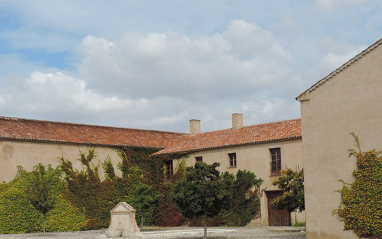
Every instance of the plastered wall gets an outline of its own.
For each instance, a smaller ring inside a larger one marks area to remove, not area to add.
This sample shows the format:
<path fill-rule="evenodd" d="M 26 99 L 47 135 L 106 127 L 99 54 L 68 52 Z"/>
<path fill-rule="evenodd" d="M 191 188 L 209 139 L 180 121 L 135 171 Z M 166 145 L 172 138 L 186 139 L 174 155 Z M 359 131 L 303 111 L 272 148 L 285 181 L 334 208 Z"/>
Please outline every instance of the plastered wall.
<path fill-rule="evenodd" d="M 342 183 L 337 180 L 343 179 L 345 182 L 352 183 L 354 179 L 352 173 L 356 166 L 355 157 L 348 158 L 348 149 L 354 148 L 354 141 L 350 133 L 354 132 L 359 136 L 362 150 L 366 151 L 374 148 L 382 150 L 382 100 L 381 96 L 382 88 L 382 47 L 380 46 L 372 51 L 362 58 L 310 93 L 304 96 L 305 100 L 301 102 L 303 149 L 305 171 L 306 229 L 308 239 L 325 238 L 342 238 L 351 239 L 359 238 L 351 231 L 343 231 L 344 223 L 338 215 L 332 215 L 332 211 L 340 205 L 340 195 L 336 190 L 342 189 Z"/>
<path fill-rule="evenodd" d="M 22 166 L 28 171 L 32 170 L 34 166 L 41 162 L 45 165 L 50 164 L 55 167 L 59 164 L 59 157 L 64 156 L 65 159 L 69 159 L 73 164 L 73 168 L 82 169 L 82 164 L 78 161 L 80 150 L 87 153 L 88 147 L 82 146 L 63 144 L 55 144 L 39 143 L 27 142 L 5 141 L 4 140 L 0 142 L 0 163 L 1 167 L 0 182 L 9 182 L 14 178 L 17 172 L 17 166 Z M 108 156 L 110 156 L 115 166 L 120 160 L 117 153 L 113 149 L 105 147 L 95 147 L 97 156 L 95 163 L 96 165 L 100 159 L 101 163 Z"/>

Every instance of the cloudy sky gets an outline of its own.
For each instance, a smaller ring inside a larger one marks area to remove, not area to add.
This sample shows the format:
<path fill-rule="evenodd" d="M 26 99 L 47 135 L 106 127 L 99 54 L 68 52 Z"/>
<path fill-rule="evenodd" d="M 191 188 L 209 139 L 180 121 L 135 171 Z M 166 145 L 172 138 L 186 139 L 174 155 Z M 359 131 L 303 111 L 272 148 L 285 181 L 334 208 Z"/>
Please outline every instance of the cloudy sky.
<path fill-rule="evenodd" d="M 203 131 L 231 128 L 231 113 L 243 113 L 245 125 L 297 118 L 301 117 L 299 104 L 295 99 L 300 93 L 382 37 L 382 2 L 378 0 L 106 0 L 66 0 L 44 1 L 0 0 L 0 115 L 15 117 L 125 127 L 184 132 L 189 131 L 189 119 L 200 119 Z"/>

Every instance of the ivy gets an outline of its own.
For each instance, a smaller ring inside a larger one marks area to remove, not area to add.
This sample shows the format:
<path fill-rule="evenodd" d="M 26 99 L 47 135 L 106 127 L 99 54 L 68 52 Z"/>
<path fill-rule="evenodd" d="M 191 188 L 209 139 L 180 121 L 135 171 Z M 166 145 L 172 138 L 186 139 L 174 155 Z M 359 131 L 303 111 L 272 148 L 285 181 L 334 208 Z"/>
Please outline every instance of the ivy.
<path fill-rule="evenodd" d="M 110 220 L 110 210 L 114 205 L 113 199 L 115 195 L 113 192 L 111 183 L 108 181 L 101 181 L 99 173 L 100 164 L 94 164 L 93 161 L 97 158 L 94 149 L 89 149 L 88 153 L 80 152 L 80 158 L 78 159 L 85 167 L 80 171 L 73 168 L 71 161 L 68 160 L 62 157 L 60 159 L 61 163 L 61 167 L 65 174 L 65 178 L 67 185 L 64 196 L 85 214 L 87 223 L 85 229 L 96 229 L 108 227 Z"/>
<path fill-rule="evenodd" d="M 375 149 L 365 152 L 361 151 L 359 139 L 354 133 L 351 133 L 355 140 L 355 145 L 358 150 L 350 149 L 349 152 L 349 157 L 354 156 L 356 159 L 357 165 L 357 169 L 352 172 L 355 179 L 354 183 L 348 184 L 341 180 L 344 183 L 342 189 L 340 190 L 342 202 L 339 208 L 332 212 L 344 218 L 343 220 L 345 223 L 344 230 L 353 230 L 358 237 L 382 238 L 382 157 L 381 155 L 382 151 L 375 151 Z"/>

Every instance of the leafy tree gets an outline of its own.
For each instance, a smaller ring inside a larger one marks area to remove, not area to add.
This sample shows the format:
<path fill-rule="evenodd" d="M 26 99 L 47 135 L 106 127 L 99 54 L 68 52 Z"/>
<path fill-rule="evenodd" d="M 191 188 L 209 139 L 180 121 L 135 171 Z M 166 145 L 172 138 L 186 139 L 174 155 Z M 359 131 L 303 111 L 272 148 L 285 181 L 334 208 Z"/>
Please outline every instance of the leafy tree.
<path fill-rule="evenodd" d="M 21 175 L 25 180 L 24 192 L 27 198 L 34 208 L 38 211 L 43 214 L 44 218 L 43 227 L 44 235 L 46 230 L 46 214 L 54 208 L 57 201 L 61 192 L 62 187 L 61 178 L 62 172 L 59 168 L 54 169 L 50 164 L 46 167 L 41 163 L 33 168 L 32 172 L 28 173 L 19 166 L 19 171 Z"/>
<path fill-rule="evenodd" d="M 277 181 L 273 182 L 273 185 L 276 185 L 285 192 L 280 196 L 272 200 L 271 202 L 275 208 L 281 210 L 286 209 L 290 212 L 297 210 L 301 211 L 305 210 L 304 189 L 304 176 L 303 169 L 299 170 L 286 169 L 281 171 L 281 175 Z"/>
<path fill-rule="evenodd" d="M 154 190 L 152 186 L 141 184 L 136 189 L 133 195 L 129 197 L 127 201 L 137 212 L 136 216 L 138 220 L 137 220 L 139 225 L 139 223 L 143 226 L 143 222 L 145 219 L 145 224 L 152 225 L 155 221 L 153 217 L 154 211 L 154 209 L 158 206 L 160 197 L 160 193 L 159 192 Z"/>
<path fill-rule="evenodd" d="M 340 189 L 342 203 L 338 209 L 332 212 L 344 218 L 345 225 L 343 230 L 352 230 L 361 238 L 366 237 L 375 239 L 382 238 L 382 155 L 381 157 L 382 151 L 375 151 L 374 149 L 366 152 L 361 151 L 359 139 L 354 133 L 351 133 L 355 140 L 355 145 L 358 149 L 357 151 L 353 149 L 349 149 L 349 156 L 355 156 L 357 161 L 357 169 L 352 172 L 355 180 L 352 184 L 348 184 L 341 180 L 344 184 L 341 191 Z"/>
<path fill-rule="evenodd" d="M 224 211 L 223 216 L 223 220 L 225 223 L 225 225 L 232 226 L 244 226 L 250 222 L 257 214 L 259 211 L 260 203 L 260 199 L 258 193 L 260 186 L 264 180 L 260 179 L 257 179 L 255 174 L 249 171 L 243 170 L 245 171 L 239 170 L 235 176 L 226 172 L 223 175 L 224 181 L 228 190 L 230 190 L 232 198 L 228 211 Z"/>
<path fill-rule="evenodd" d="M 179 207 L 183 215 L 188 218 L 191 219 L 195 217 L 203 217 L 204 225 L 204 239 L 207 239 L 207 217 L 213 217 L 220 213 L 221 210 L 227 205 L 226 201 L 229 200 L 230 195 L 229 191 L 224 187 L 223 179 L 220 177 L 220 173 L 216 168 L 221 164 L 215 163 L 208 165 L 203 162 L 198 162 L 192 167 L 187 167 L 186 172 L 186 177 L 176 182 L 175 183 L 172 195 L 173 200 Z"/>

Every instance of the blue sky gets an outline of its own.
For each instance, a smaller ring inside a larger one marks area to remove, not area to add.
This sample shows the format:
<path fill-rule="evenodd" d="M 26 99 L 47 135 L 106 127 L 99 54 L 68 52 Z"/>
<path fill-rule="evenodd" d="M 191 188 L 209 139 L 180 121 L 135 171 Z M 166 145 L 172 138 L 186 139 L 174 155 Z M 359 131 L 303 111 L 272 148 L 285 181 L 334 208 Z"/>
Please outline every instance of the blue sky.
<path fill-rule="evenodd" d="M 303 0 L 299 1 L 273 0 L 268 1 L 244 0 L 188 0 L 156 1 L 152 0 L 64 1 L 41 1 L 1 0 L 0 6 L 0 115 L 14 117 L 149 129 L 188 132 L 190 119 L 200 119 L 203 132 L 231 127 L 231 113 L 243 113 L 245 125 L 296 118 L 300 117 L 299 103 L 295 99 L 299 94 L 364 49 L 382 37 L 382 3 L 378 0 Z"/>

